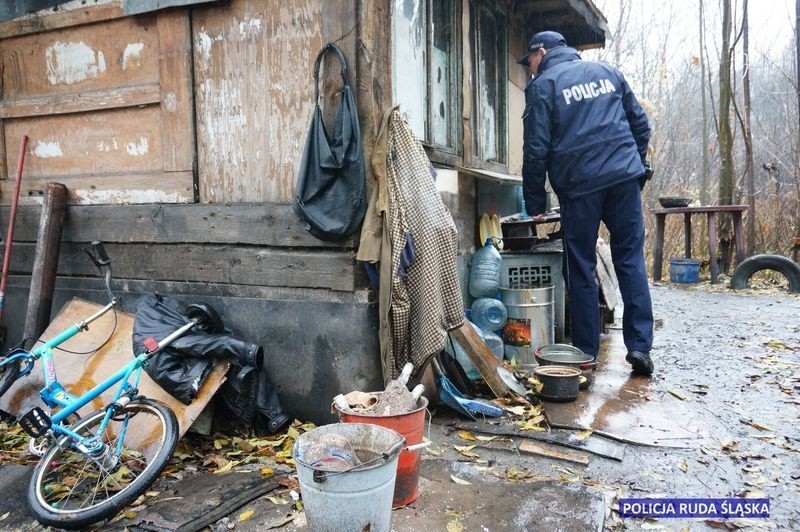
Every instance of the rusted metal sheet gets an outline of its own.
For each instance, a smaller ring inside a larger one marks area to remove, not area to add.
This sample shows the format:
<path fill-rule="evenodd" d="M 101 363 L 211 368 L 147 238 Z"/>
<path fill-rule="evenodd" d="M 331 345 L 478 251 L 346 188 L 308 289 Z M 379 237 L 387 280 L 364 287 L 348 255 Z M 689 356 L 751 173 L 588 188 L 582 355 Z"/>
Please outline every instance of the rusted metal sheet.
<path fill-rule="evenodd" d="M 57 179 L 68 187 L 70 204 L 182 203 L 195 201 L 194 170 L 195 160 L 192 106 L 190 35 L 188 12 L 177 10 L 137 17 L 115 18 L 100 10 L 102 23 L 90 24 L 92 11 L 76 10 L 69 19 L 77 25 L 63 26 L 66 20 L 59 14 L 43 14 L 34 19 L 47 29 L 50 18 L 60 19 L 57 30 L 26 32 L 0 41 L 0 63 L 3 89 L 0 109 L 3 170 L 0 180 L 0 195 L 10 184 L 5 180 L 9 167 L 7 143 L 12 143 L 23 134 L 29 134 L 28 162 L 21 196 L 23 204 L 40 202 L 47 181 Z"/>
<path fill-rule="evenodd" d="M 197 113 L 199 190 L 201 201 L 215 202 L 262 201 L 289 201 L 293 198 L 297 173 L 313 106 L 312 70 L 317 51 L 322 47 L 321 24 L 321 0 L 299 0 L 295 2 L 259 2 L 252 0 L 233 0 L 228 7 L 197 10 L 192 19 L 193 27 L 196 107 Z"/>

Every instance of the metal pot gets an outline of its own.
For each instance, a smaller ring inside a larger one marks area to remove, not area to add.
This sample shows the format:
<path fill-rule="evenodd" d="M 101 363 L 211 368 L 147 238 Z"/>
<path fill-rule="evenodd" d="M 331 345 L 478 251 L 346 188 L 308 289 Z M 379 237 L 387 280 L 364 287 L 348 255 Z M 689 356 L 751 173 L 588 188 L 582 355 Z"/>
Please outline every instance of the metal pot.
<path fill-rule="evenodd" d="M 546 401 L 557 402 L 565 402 L 574 401 L 578 396 L 581 377 L 581 370 L 573 367 L 554 365 L 537 367 L 534 372 L 537 394 L 540 398 Z"/>
<path fill-rule="evenodd" d="M 583 353 L 580 349 L 564 344 L 551 344 L 538 349 L 535 353 L 537 361 L 540 366 L 559 365 L 572 367 L 580 369 L 582 376 L 586 378 L 580 383 L 580 389 L 586 389 L 590 387 L 593 381 L 593 371 L 597 364 L 596 360 L 592 357 Z"/>

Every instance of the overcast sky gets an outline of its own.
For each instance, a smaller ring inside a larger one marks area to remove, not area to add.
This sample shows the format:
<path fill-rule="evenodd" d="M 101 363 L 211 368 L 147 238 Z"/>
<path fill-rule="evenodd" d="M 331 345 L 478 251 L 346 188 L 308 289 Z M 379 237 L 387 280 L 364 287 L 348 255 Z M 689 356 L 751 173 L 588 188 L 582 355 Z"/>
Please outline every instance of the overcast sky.
<path fill-rule="evenodd" d="M 676 42 L 676 48 L 683 47 L 694 51 L 699 50 L 698 25 L 697 21 L 699 0 L 673 0 L 666 2 L 655 0 L 626 0 L 622 3 L 630 4 L 632 11 L 632 24 L 653 21 L 652 33 L 657 34 L 667 30 L 668 20 L 673 19 L 669 30 Z M 778 53 L 794 44 L 795 0 L 749 0 L 750 34 L 750 45 L 752 53 Z M 719 0 L 704 0 L 708 45 L 719 40 L 718 29 L 721 21 Z M 612 32 L 616 23 L 620 6 L 620 0 L 595 0 L 595 5 L 605 14 Z M 742 0 L 734 0 L 736 25 L 741 24 L 741 8 Z"/>

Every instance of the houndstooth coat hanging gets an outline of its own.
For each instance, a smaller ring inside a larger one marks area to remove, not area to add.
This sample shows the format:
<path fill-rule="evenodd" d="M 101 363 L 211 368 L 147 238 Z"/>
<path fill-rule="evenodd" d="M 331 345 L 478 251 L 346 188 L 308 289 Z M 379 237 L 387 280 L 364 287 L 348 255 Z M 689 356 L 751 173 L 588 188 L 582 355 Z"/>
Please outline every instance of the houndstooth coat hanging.
<path fill-rule="evenodd" d="M 372 157 L 372 173 L 375 180 L 361 237 L 358 260 L 380 262 L 380 342 L 384 381 L 396 377 L 406 362 L 411 361 L 417 370 L 444 347 L 448 331 L 461 326 L 465 319 L 456 266 L 458 236 L 456 226 L 435 185 L 436 172 L 411 128 L 395 107 L 386 111 Z"/>

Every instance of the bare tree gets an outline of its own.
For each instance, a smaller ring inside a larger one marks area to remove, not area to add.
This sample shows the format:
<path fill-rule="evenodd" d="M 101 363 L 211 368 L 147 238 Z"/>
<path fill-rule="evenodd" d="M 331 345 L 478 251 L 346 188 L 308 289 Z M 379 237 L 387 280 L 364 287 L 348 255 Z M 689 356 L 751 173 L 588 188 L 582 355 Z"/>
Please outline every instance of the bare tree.
<path fill-rule="evenodd" d="M 744 114 L 743 127 L 745 147 L 745 177 L 747 193 L 748 212 L 747 221 L 747 248 L 752 249 L 754 245 L 756 228 L 755 219 L 756 215 L 754 166 L 751 121 L 752 107 L 751 102 L 750 69 L 749 29 L 748 8 L 748 0 L 743 0 L 743 21 L 742 25 L 743 37 L 743 84 Z"/>
<path fill-rule="evenodd" d="M 731 43 L 732 18 L 731 7 L 731 0 L 722 0 L 722 37 L 720 54 L 719 83 L 718 139 L 720 155 L 720 163 L 718 201 L 719 205 L 729 205 L 733 204 L 734 178 L 733 148 L 734 142 L 730 121 L 731 102 L 732 98 L 731 61 L 733 50 Z M 721 270 L 726 273 L 728 267 L 728 258 L 730 254 L 731 237 L 730 222 L 727 218 L 720 218 L 718 224 L 719 244 L 720 254 L 722 259 Z M 714 256 L 710 260 L 717 260 Z"/>
<path fill-rule="evenodd" d="M 706 77 L 705 54 L 704 49 L 705 27 L 705 20 L 703 0 L 699 0 L 699 44 L 700 84 L 702 115 L 701 133 L 702 139 L 702 168 L 700 190 L 700 200 L 703 205 L 707 205 L 709 200 L 708 190 L 709 174 L 709 153 L 708 130 L 708 116 L 706 86 L 705 81 Z"/>

